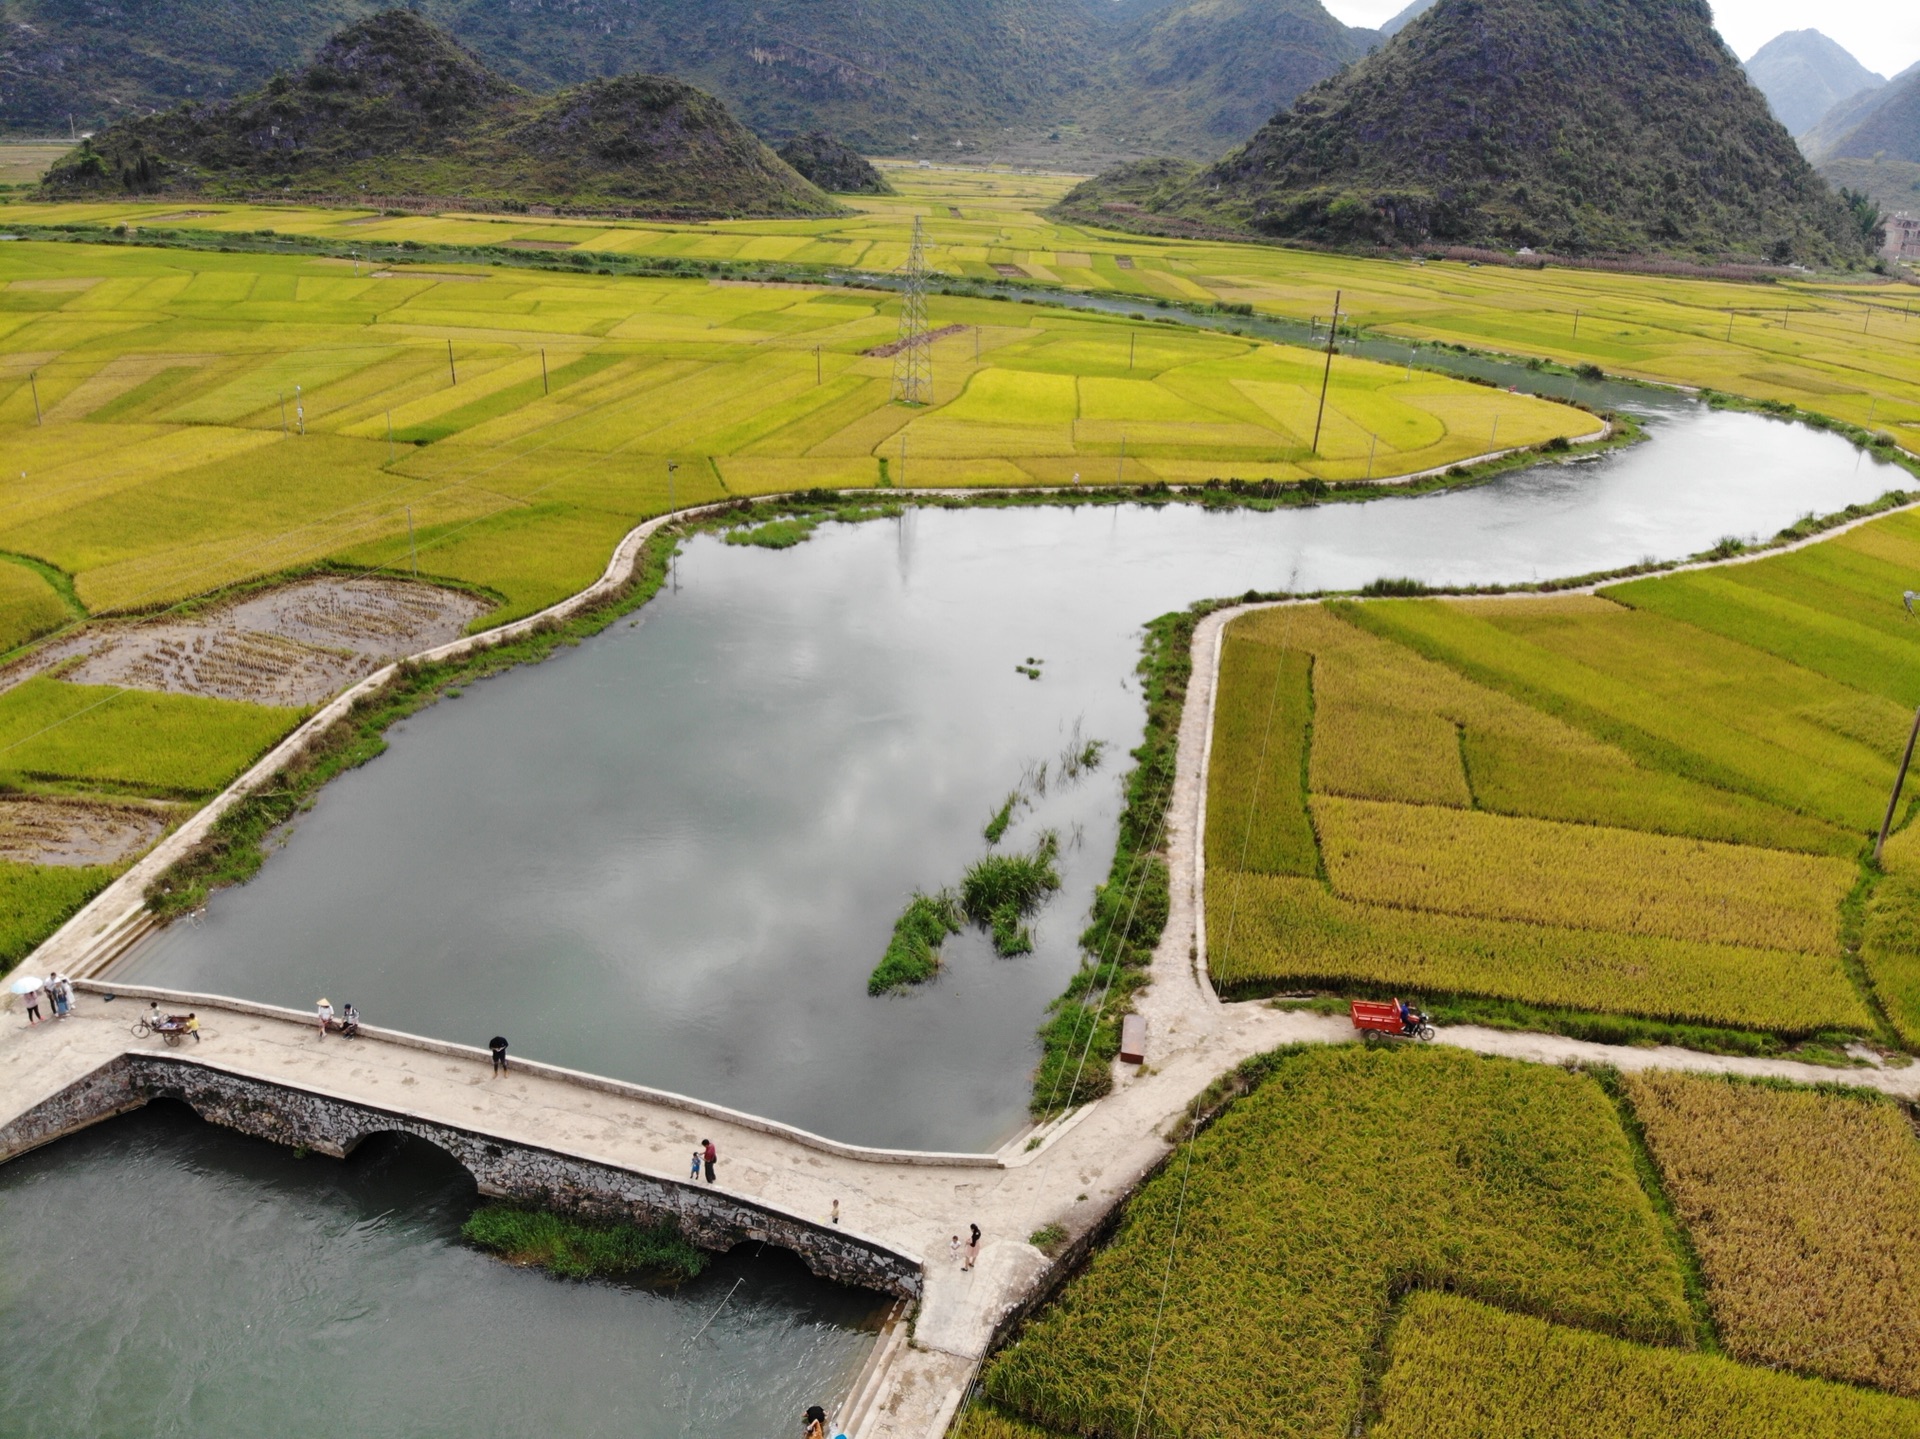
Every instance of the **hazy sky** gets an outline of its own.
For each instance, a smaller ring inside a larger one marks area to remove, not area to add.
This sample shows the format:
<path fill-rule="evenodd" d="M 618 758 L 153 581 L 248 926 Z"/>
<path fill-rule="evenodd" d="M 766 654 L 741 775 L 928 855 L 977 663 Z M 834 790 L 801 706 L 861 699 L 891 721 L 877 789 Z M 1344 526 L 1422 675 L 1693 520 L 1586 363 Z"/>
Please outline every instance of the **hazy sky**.
<path fill-rule="evenodd" d="M 1825 0 L 1816 6 L 1805 0 L 1719 0 L 1712 5 L 1721 33 L 1742 60 L 1784 30 L 1817 28 L 1852 52 L 1868 68 L 1889 77 L 1920 60 L 1920 5 L 1908 0 Z M 1376 27 L 1404 8 L 1408 0 L 1327 0 L 1328 8 L 1346 24 Z"/>

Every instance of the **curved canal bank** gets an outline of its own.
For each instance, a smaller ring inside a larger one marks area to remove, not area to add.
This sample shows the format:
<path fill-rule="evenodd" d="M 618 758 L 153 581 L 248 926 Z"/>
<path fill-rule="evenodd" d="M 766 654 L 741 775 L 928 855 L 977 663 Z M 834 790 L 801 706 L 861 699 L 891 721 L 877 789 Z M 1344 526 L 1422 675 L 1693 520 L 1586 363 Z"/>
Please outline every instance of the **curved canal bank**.
<path fill-rule="evenodd" d="M 867 526 L 824 525 L 806 545 L 779 553 L 697 537 L 677 566 L 678 580 L 635 618 L 538 667 L 509 672 L 404 722 L 380 763 L 333 781 L 254 882 L 218 896 L 204 921 L 155 936 L 114 971 L 128 979 L 307 1006 L 323 993 L 381 1023 L 473 1042 L 505 1028 L 525 1053 L 722 1102 L 855 1142 L 933 1148 L 989 1148 L 1022 1124 L 1039 1017 L 1079 964 L 1078 930 L 1112 847 L 1123 752 L 1139 734 L 1140 701 L 1131 676 L 1142 621 L 1207 594 L 1348 589 L 1394 574 L 1439 584 L 1519 583 L 1706 549 L 1727 533 L 1767 535 L 1805 514 L 1872 499 L 1905 475 L 1816 430 L 1692 406 L 1651 443 L 1587 463 L 1522 471 L 1470 490 L 1276 513 L 1135 507 L 917 510 Z M 864 984 L 908 892 L 946 884 L 986 848 L 980 828 L 1021 776 L 1056 760 L 1075 729 L 1113 746 L 1104 769 L 1040 796 L 1004 841 L 1022 847 L 1045 826 L 1062 832 L 1064 889 L 1038 917 L 1033 955 L 1003 961 L 973 932 L 951 940 L 942 978 L 909 997 L 868 998 Z"/>

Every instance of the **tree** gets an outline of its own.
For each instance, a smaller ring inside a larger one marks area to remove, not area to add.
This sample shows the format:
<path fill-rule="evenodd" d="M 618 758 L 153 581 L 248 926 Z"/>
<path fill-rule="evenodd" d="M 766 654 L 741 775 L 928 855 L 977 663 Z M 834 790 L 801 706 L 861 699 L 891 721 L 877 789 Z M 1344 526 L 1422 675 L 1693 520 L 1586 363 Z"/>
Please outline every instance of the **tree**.
<path fill-rule="evenodd" d="M 1848 204 L 1855 222 L 1863 239 L 1870 249 L 1877 252 L 1884 244 L 1886 236 L 1884 218 L 1879 206 L 1867 193 L 1842 188 L 1840 192 L 1842 199 Z"/>

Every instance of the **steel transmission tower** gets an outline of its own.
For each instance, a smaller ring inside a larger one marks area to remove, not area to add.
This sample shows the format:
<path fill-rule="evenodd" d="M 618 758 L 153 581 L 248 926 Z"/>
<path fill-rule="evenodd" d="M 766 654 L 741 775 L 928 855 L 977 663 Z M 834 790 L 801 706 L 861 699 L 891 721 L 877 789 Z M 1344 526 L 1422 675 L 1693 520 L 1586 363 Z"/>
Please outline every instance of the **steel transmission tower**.
<path fill-rule="evenodd" d="M 892 389 L 892 400 L 918 405 L 930 404 L 933 396 L 932 364 L 926 301 L 927 273 L 921 220 L 916 215 L 907 265 L 895 356 Z"/>

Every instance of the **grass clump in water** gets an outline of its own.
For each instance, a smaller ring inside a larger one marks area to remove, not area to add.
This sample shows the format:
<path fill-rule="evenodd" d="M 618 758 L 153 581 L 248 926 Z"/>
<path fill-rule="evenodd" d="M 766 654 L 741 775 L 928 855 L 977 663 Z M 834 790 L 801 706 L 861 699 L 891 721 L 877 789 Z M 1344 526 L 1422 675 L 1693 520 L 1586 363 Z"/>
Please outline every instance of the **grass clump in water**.
<path fill-rule="evenodd" d="M 943 890 L 931 896 L 916 891 L 895 925 L 893 935 L 882 959 L 870 975 L 868 986 L 870 996 L 929 980 L 938 972 L 941 948 L 946 938 L 962 929 L 960 906 L 950 891 Z"/>
<path fill-rule="evenodd" d="M 1055 863 L 1059 847 L 1058 834 L 1050 830 L 1043 832 L 1030 853 L 990 854 L 972 864 L 962 879 L 960 903 L 968 920 L 990 928 L 996 952 L 1006 957 L 1031 951 L 1031 938 L 1021 921 L 1034 912 L 1048 895 L 1062 886 Z"/>
<path fill-rule="evenodd" d="M 1021 790 L 1017 789 L 1007 795 L 1002 805 L 989 820 L 983 832 L 985 838 L 990 845 L 997 844 L 1005 834 L 1012 820 L 1014 812 L 1023 797 Z"/>
<path fill-rule="evenodd" d="M 517 1264 L 538 1265 L 560 1277 L 581 1279 L 602 1275 L 647 1273 L 672 1282 L 698 1277 L 708 1263 L 707 1255 L 687 1241 L 671 1218 L 651 1227 L 622 1222 L 591 1223 L 546 1211 L 491 1203 L 476 1210 L 462 1226 L 462 1237 Z"/>
<path fill-rule="evenodd" d="M 729 530 L 724 534 L 725 542 L 730 545 L 749 545 L 772 549 L 782 549 L 794 547 L 808 539 L 817 526 L 818 521 L 810 518 L 780 518 L 750 527 Z"/>

